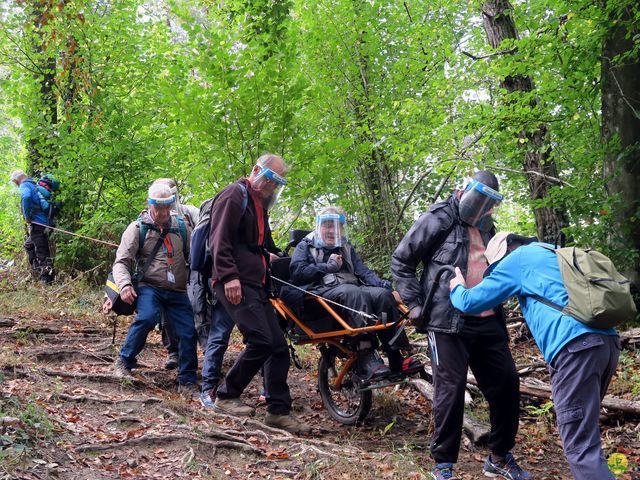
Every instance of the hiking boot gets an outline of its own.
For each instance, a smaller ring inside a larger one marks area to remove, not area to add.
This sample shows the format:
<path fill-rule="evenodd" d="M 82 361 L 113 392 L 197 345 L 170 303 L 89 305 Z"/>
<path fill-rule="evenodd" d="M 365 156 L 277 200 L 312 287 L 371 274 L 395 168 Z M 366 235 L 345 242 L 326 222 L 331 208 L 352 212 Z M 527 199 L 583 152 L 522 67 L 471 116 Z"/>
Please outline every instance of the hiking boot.
<path fill-rule="evenodd" d="M 123 378 L 131 378 L 133 375 L 130 368 L 126 365 L 122 357 L 118 357 L 113 365 L 113 371 L 116 377 Z"/>
<path fill-rule="evenodd" d="M 456 478 L 453 474 L 453 463 L 437 463 L 430 473 L 431 478 L 435 480 L 452 480 Z"/>
<path fill-rule="evenodd" d="M 265 425 L 287 431 L 291 433 L 296 433 L 307 434 L 311 432 L 311 428 L 291 414 L 286 414 L 284 415 L 267 412 L 264 421 Z"/>
<path fill-rule="evenodd" d="M 165 369 L 170 370 L 176 369 L 178 366 L 178 359 L 179 361 L 178 353 L 170 353 L 164 367 Z"/>
<path fill-rule="evenodd" d="M 213 409 L 217 412 L 237 416 L 253 416 L 255 413 L 255 409 L 252 407 L 245 404 L 238 398 L 231 398 L 225 399 L 217 397 L 213 405 Z"/>
<path fill-rule="evenodd" d="M 372 381 L 379 380 L 386 377 L 390 374 L 390 370 L 376 351 L 372 349 L 358 350 L 358 372 L 363 375 L 364 380 Z"/>
<path fill-rule="evenodd" d="M 516 462 L 512 454 L 507 452 L 504 463 L 492 461 L 491 455 L 488 456 L 484 464 L 483 471 L 485 476 L 494 478 L 499 477 L 510 480 L 529 480 L 533 478 L 530 473 L 523 470 Z"/>
<path fill-rule="evenodd" d="M 213 409 L 214 407 L 214 402 L 216 398 L 216 396 L 215 389 L 211 389 L 201 393 L 200 392 L 199 399 L 202 406 L 209 409 Z"/>
<path fill-rule="evenodd" d="M 188 400 L 198 398 L 200 393 L 200 389 L 196 383 L 187 383 L 183 384 L 178 384 L 178 392 L 184 399 Z"/>

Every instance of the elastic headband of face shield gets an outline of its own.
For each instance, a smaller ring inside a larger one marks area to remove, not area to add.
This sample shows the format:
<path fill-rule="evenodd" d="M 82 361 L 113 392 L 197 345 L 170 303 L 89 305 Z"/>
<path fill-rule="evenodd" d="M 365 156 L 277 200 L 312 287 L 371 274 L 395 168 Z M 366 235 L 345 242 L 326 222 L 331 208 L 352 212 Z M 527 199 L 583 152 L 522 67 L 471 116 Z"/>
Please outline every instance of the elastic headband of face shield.
<path fill-rule="evenodd" d="M 342 224 L 346 223 L 346 219 L 345 215 L 334 213 L 325 213 L 316 216 L 316 221 L 319 223 L 326 221 L 332 220 L 333 221 L 337 221 Z"/>
<path fill-rule="evenodd" d="M 256 175 L 255 179 L 257 180 L 263 177 L 272 182 L 278 184 L 276 185 L 285 186 L 287 183 L 286 179 L 267 167 L 259 165 L 261 169 Z"/>
<path fill-rule="evenodd" d="M 468 191 L 474 189 L 482 193 L 486 196 L 492 199 L 495 203 L 499 203 L 503 200 L 504 196 L 497 191 L 477 180 L 472 180 L 466 187 L 465 191 Z"/>
<path fill-rule="evenodd" d="M 478 226 L 483 218 L 488 214 L 488 212 L 503 200 L 504 196 L 495 190 L 480 182 L 474 179 L 466 188 L 459 202 L 459 213 L 461 220 L 470 225 L 474 226 Z"/>
<path fill-rule="evenodd" d="M 159 198 L 155 198 L 149 197 L 148 200 L 149 205 L 161 205 L 159 206 L 168 205 L 172 205 L 175 201 L 176 198 L 174 194 L 169 197 Z"/>

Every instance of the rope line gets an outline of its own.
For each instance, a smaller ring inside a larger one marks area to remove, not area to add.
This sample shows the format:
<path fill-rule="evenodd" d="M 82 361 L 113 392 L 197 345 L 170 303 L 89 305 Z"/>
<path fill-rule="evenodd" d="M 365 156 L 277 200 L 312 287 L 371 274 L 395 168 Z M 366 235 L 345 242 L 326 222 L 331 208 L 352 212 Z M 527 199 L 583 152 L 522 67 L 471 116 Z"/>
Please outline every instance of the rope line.
<path fill-rule="evenodd" d="M 86 239 L 94 242 L 103 244 L 117 249 L 120 245 L 110 242 L 101 240 L 80 234 L 72 232 L 59 228 L 43 224 L 33 221 L 30 223 L 37 225 L 74 236 Z"/>

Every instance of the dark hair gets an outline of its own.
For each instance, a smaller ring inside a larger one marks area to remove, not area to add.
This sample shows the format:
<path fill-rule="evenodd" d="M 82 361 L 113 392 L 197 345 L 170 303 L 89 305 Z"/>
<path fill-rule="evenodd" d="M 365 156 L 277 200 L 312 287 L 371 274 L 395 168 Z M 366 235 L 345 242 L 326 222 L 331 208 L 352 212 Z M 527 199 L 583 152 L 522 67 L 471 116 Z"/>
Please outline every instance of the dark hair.
<path fill-rule="evenodd" d="M 499 191 L 499 183 L 497 178 L 494 174 L 486 170 L 482 170 L 475 173 L 472 178 L 480 182 L 496 191 Z"/>

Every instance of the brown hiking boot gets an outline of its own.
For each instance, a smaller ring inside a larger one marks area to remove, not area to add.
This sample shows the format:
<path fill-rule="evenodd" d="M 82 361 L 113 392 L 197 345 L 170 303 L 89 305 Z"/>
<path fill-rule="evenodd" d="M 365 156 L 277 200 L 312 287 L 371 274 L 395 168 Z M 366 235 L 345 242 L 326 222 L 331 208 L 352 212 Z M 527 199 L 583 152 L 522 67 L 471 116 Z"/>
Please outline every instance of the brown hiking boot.
<path fill-rule="evenodd" d="M 226 414 L 237 416 L 253 416 L 255 413 L 255 409 L 245 404 L 238 398 L 232 398 L 224 399 L 217 396 L 213 406 L 214 411 L 221 413 Z"/>
<path fill-rule="evenodd" d="M 113 371 L 116 376 L 120 378 L 130 378 L 133 376 L 130 368 L 127 367 L 124 361 L 121 357 L 118 357 L 113 365 Z"/>
<path fill-rule="evenodd" d="M 267 412 L 264 422 L 267 426 L 282 429 L 291 433 L 296 433 L 307 434 L 311 432 L 311 428 L 291 414 L 281 415 Z"/>

